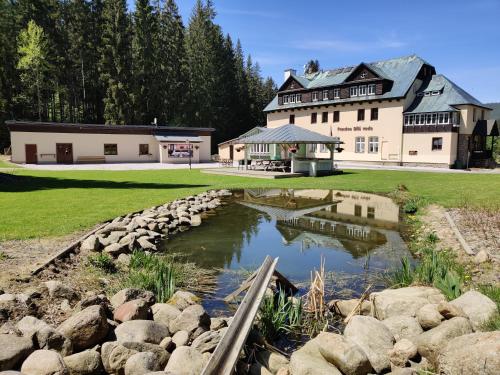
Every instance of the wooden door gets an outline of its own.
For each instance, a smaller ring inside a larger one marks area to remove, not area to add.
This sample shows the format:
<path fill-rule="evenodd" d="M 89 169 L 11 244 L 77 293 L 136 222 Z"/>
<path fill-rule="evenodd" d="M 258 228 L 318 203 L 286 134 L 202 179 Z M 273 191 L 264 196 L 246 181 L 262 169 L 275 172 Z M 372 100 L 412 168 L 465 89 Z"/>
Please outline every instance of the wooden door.
<path fill-rule="evenodd" d="M 232 145 L 230 145 L 229 152 L 229 159 L 232 160 L 233 160 L 234 156 L 234 146 Z"/>
<path fill-rule="evenodd" d="M 56 160 L 58 164 L 71 164 L 73 163 L 73 159 L 72 144 L 66 143 L 57 143 L 56 146 Z"/>
<path fill-rule="evenodd" d="M 38 160 L 37 155 L 37 145 L 35 144 L 25 144 L 25 160 L 26 164 L 37 164 Z"/>

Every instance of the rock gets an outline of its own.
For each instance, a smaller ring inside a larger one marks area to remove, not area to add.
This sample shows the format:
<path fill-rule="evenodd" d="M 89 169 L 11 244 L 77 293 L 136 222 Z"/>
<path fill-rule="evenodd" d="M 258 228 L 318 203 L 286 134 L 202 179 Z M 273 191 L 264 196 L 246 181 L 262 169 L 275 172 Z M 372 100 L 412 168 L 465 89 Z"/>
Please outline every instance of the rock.
<path fill-rule="evenodd" d="M 439 367 L 439 374 L 445 375 L 466 374 L 472 374 L 493 375 L 500 374 L 500 331 L 475 333 L 465 335 L 452 339 L 441 352 L 438 359 Z"/>
<path fill-rule="evenodd" d="M 72 344 L 70 340 L 43 321 L 31 316 L 26 316 L 18 322 L 16 326 L 23 336 L 35 339 L 39 349 L 50 349 L 58 351 L 63 357 L 72 353 Z"/>
<path fill-rule="evenodd" d="M 34 348 L 31 338 L 25 337 L 19 337 L 14 335 L 0 334 L 0 371 L 5 370 L 9 370 L 15 368 L 26 358 L 30 355 Z"/>
<path fill-rule="evenodd" d="M 211 318 L 210 328 L 210 330 L 215 331 L 228 326 L 226 318 L 217 317 L 215 318 Z"/>
<path fill-rule="evenodd" d="M 488 252 L 484 250 L 481 250 L 475 255 L 473 261 L 475 262 L 473 263 L 479 264 L 487 262 L 489 259 L 490 258 Z"/>
<path fill-rule="evenodd" d="M 166 325 L 169 326 L 171 322 L 177 318 L 182 312 L 176 307 L 170 304 L 166 303 L 155 303 L 151 308 L 153 315 L 153 320 Z"/>
<path fill-rule="evenodd" d="M 215 349 L 222 337 L 222 336 L 225 331 L 223 328 L 221 331 L 208 331 L 203 333 L 193 340 L 191 346 L 196 349 L 203 353 L 207 352 L 211 352 Z"/>
<path fill-rule="evenodd" d="M 186 346 L 182 346 L 175 349 L 170 358 L 165 368 L 165 372 L 170 373 L 177 375 L 198 375 L 202 372 L 204 365 L 204 361 L 203 356 L 200 352 L 195 349 L 191 347 Z"/>
<path fill-rule="evenodd" d="M 53 351 L 47 350 L 36 350 L 24 361 L 21 368 L 21 372 L 26 375 L 69 375 L 69 372 L 65 364 L 61 355 Z"/>
<path fill-rule="evenodd" d="M 147 320 L 130 320 L 121 324 L 115 329 L 115 333 L 118 342 L 141 342 L 159 344 L 165 337 L 170 336 L 168 328 L 163 324 Z"/>
<path fill-rule="evenodd" d="M 162 369 L 169 359 L 170 355 L 165 349 L 158 345 L 149 343 L 135 342 L 124 342 L 120 344 L 129 349 L 134 350 L 138 352 L 149 352 L 154 353 L 156 357 L 156 361 L 162 364 Z"/>
<path fill-rule="evenodd" d="M 273 375 L 267 368 L 258 362 L 255 362 L 251 364 L 248 374 L 251 375 Z"/>
<path fill-rule="evenodd" d="M 324 358 L 319 351 L 319 349 L 313 339 L 298 350 L 292 353 L 290 360 L 290 372 L 294 375 L 342 375 L 340 371 L 335 366 L 324 359 Z"/>
<path fill-rule="evenodd" d="M 120 231 L 113 231 L 108 235 L 107 239 L 109 244 L 118 243 L 122 239 L 120 238 L 124 237 L 127 233 L 128 232 L 119 230 Z"/>
<path fill-rule="evenodd" d="M 120 345 L 118 342 L 114 341 L 103 342 L 101 349 L 100 354 L 101 352 L 101 360 L 104 368 L 107 373 L 111 373 L 112 369 L 111 371 L 109 363 L 109 358 L 113 349 L 119 345 Z"/>
<path fill-rule="evenodd" d="M 446 300 L 445 296 L 436 288 L 420 286 L 415 286 L 413 287 L 409 287 L 397 289 L 387 289 L 383 291 L 371 294 L 370 299 L 372 302 L 374 311 L 373 312 L 375 317 L 381 320 L 386 319 L 392 316 L 404 315 L 409 316 L 415 316 L 418 310 L 423 306 L 430 303 L 438 303 Z"/>
<path fill-rule="evenodd" d="M 0 371 L 0 375 L 23 375 L 22 373 L 18 371 L 9 370 L 7 371 Z"/>
<path fill-rule="evenodd" d="M 469 291 L 456 299 L 450 302 L 450 304 L 460 307 L 464 312 L 471 322 L 474 330 L 479 330 L 482 324 L 492 318 L 497 311 L 496 304 L 488 297 L 477 291 Z"/>
<path fill-rule="evenodd" d="M 169 324 L 170 331 L 174 333 L 178 331 L 183 330 L 190 332 L 194 332 L 198 327 L 204 327 L 208 330 L 210 323 L 210 318 L 201 305 L 190 305 L 184 309 L 180 315 Z"/>
<path fill-rule="evenodd" d="M 172 341 L 175 345 L 177 347 L 181 346 L 185 346 L 187 345 L 189 341 L 190 333 L 186 331 L 182 330 L 184 331 L 179 331 L 175 333 L 172 337 Z"/>
<path fill-rule="evenodd" d="M 85 351 L 68 356 L 64 357 L 64 361 L 69 371 L 70 375 L 87 375 L 100 374 L 103 372 L 103 368 L 101 359 L 101 355 L 95 350 L 85 350 Z"/>
<path fill-rule="evenodd" d="M 191 223 L 191 226 L 196 226 L 194 227 L 201 225 L 202 220 L 200 215 L 192 215 L 190 219 Z"/>
<path fill-rule="evenodd" d="M 346 318 L 357 305 L 359 301 L 358 299 L 351 299 L 349 300 L 333 300 L 328 303 L 328 305 L 331 311 Z M 361 305 L 361 310 L 360 314 L 357 310 L 356 314 L 363 315 L 371 315 L 371 303 L 368 301 L 363 301 Z"/>
<path fill-rule="evenodd" d="M 89 306 L 100 305 L 105 309 L 106 314 L 110 313 L 110 307 L 109 309 L 110 302 L 107 297 L 103 294 L 98 294 L 100 295 L 91 295 L 83 299 L 79 302 L 76 305 L 73 310 L 74 312 L 78 312 L 83 310 Z"/>
<path fill-rule="evenodd" d="M 314 340 L 316 343 L 322 356 L 330 363 L 334 365 L 346 375 L 363 375 L 370 372 L 372 367 L 367 356 L 359 346 L 349 339 L 341 335 L 333 333 L 321 332 Z"/>
<path fill-rule="evenodd" d="M 83 240 L 80 247 L 81 251 L 98 251 L 99 249 L 100 244 L 98 239 L 96 235 L 91 235 L 84 240 Z"/>
<path fill-rule="evenodd" d="M 136 233 L 132 232 L 133 233 L 129 233 L 123 237 L 119 240 L 119 244 L 124 246 L 128 248 L 128 250 L 132 251 L 134 250 L 134 246 L 137 235 Z"/>
<path fill-rule="evenodd" d="M 372 317 L 356 315 L 350 320 L 345 329 L 344 336 L 358 345 L 366 354 L 371 365 L 376 372 L 380 372 L 390 367 L 390 361 L 387 352 L 393 348 L 394 337 L 390 330 L 383 323 Z"/>
<path fill-rule="evenodd" d="M 156 245 L 155 245 L 148 241 L 149 240 L 145 237 L 139 237 L 137 240 L 139 246 L 144 250 L 157 251 L 157 249 Z"/>
<path fill-rule="evenodd" d="M 450 319 L 454 317 L 467 317 L 467 316 L 461 307 L 452 304 L 448 302 L 443 301 L 438 304 L 437 307 L 438 312 L 446 319 Z"/>
<path fill-rule="evenodd" d="M 282 355 L 277 353 L 265 350 L 256 352 L 256 356 L 259 362 L 265 366 L 270 372 L 274 374 L 278 372 L 280 368 L 289 366 L 289 360 Z"/>
<path fill-rule="evenodd" d="M 394 345 L 393 349 L 389 351 L 389 357 L 392 364 L 398 367 L 405 367 L 408 361 L 413 358 L 417 355 L 417 346 L 411 341 L 407 339 L 402 339 Z"/>
<path fill-rule="evenodd" d="M 51 280 L 44 283 L 46 287 L 51 298 L 59 298 L 64 299 L 73 300 L 78 298 L 78 294 L 70 287 L 66 285 L 59 281 Z"/>
<path fill-rule="evenodd" d="M 423 332 L 422 328 L 418 322 L 417 319 L 409 316 L 394 316 L 389 318 L 382 321 L 381 322 L 387 327 L 394 337 L 396 341 L 398 341 L 404 338 L 411 338 L 417 336 Z"/>
<path fill-rule="evenodd" d="M 279 369 L 278 370 L 275 374 L 276 375 L 288 375 L 292 374 L 290 372 L 289 366 L 285 366 L 287 367 L 282 367 Z"/>
<path fill-rule="evenodd" d="M 113 308 L 117 308 L 126 302 L 137 299 L 144 299 L 148 304 L 153 305 L 155 301 L 155 297 L 153 293 L 148 291 L 132 288 L 126 288 L 121 290 L 112 296 L 110 301 Z"/>
<path fill-rule="evenodd" d="M 429 360 L 434 365 L 436 365 L 438 354 L 444 348 L 448 341 L 456 337 L 471 333 L 472 331 L 472 326 L 468 319 L 461 317 L 457 317 L 449 320 L 445 320 L 438 326 L 430 330 L 423 333 L 416 338 L 416 342 L 419 354 Z"/>
<path fill-rule="evenodd" d="M 135 354 L 128 358 L 125 365 L 125 375 L 142 375 L 147 372 L 156 371 L 163 369 L 167 362 L 161 363 L 158 357 L 155 353 L 149 352 L 140 352 Z"/>
<path fill-rule="evenodd" d="M 56 330 L 70 339 L 73 344 L 74 349 L 77 351 L 83 350 L 91 347 L 101 342 L 107 335 L 109 327 L 105 311 L 101 305 L 93 305 L 95 306 L 90 306 L 79 312 L 73 315 L 61 324 Z"/>
<path fill-rule="evenodd" d="M 200 298 L 195 295 L 192 293 L 184 291 L 176 291 L 173 296 L 172 296 L 168 302 L 170 304 L 176 307 L 181 311 L 188 307 L 188 306 L 197 304 L 200 302 Z"/>
<path fill-rule="evenodd" d="M 132 349 L 127 348 L 124 346 L 119 344 L 114 346 L 109 354 L 109 356 L 105 362 L 103 357 L 103 363 L 106 371 L 113 374 L 115 373 L 120 374 L 124 374 L 124 371 L 126 363 L 130 357 L 131 357 L 138 352 Z"/>
<path fill-rule="evenodd" d="M 66 312 L 71 312 L 72 310 L 70 303 L 67 299 L 63 299 L 65 300 L 61 301 L 60 306 L 61 311 Z"/>
<path fill-rule="evenodd" d="M 106 253 L 114 257 L 118 257 L 119 255 L 123 253 L 127 253 L 129 251 L 127 246 L 117 243 L 112 243 L 108 245 L 102 250 Z"/>
<path fill-rule="evenodd" d="M 131 256 L 130 254 L 126 254 L 122 253 L 117 258 L 117 262 L 123 266 L 125 267 L 129 267 L 131 258 Z"/>
<path fill-rule="evenodd" d="M 159 346 L 163 348 L 169 352 L 172 352 L 175 348 L 175 343 L 173 343 L 173 341 L 171 337 L 166 337 L 160 342 Z"/>
<path fill-rule="evenodd" d="M 428 304 L 421 307 L 417 312 L 416 316 L 419 323 L 422 328 L 426 330 L 431 329 L 439 325 L 444 318 L 439 312 L 437 308 L 438 304 Z"/>
<path fill-rule="evenodd" d="M 127 302 L 119 306 L 115 311 L 113 316 L 115 321 L 119 322 L 123 322 L 131 320 L 148 320 L 150 313 L 149 305 L 145 300 L 141 299 L 136 299 Z"/>

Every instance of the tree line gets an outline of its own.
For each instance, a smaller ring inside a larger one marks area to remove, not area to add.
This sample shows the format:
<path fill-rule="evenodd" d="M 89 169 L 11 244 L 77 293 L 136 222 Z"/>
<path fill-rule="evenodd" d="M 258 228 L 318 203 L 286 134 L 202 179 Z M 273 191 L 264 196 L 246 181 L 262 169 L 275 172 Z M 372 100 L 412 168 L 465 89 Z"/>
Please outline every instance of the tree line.
<path fill-rule="evenodd" d="M 257 125 L 265 125 L 266 121 L 262 109 L 276 94 L 276 86 L 271 78 L 263 79 L 258 63 L 254 63 L 250 55 L 245 55 L 240 40 L 235 41 L 214 21 L 216 13 L 212 0 L 197 0 L 186 27 L 174 0 L 136 0 L 134 11 L 129 11 L 125 0 L 0 0 L 0 146 L 4 147 L 8 142 L 4 120 L 11 119 L 81 123 L 131 124 L 151 124 L 156 117 L 158 125 L 214 127 L 217 131 L 214 136 L 214 143 L 234 137 Z"/>

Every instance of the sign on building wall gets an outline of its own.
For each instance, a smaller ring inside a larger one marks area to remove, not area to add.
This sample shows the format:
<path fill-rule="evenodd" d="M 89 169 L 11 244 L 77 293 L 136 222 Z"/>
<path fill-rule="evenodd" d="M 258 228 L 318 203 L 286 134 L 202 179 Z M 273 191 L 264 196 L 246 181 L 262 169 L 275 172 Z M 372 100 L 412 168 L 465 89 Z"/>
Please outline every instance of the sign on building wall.
<path fill-rule="evenodd" d="M 193 157 L 193 145 L 191 144 L 169 144 L 168 147 L 168 151 L 169 157 L 174 158 L 184 158 Z"/>

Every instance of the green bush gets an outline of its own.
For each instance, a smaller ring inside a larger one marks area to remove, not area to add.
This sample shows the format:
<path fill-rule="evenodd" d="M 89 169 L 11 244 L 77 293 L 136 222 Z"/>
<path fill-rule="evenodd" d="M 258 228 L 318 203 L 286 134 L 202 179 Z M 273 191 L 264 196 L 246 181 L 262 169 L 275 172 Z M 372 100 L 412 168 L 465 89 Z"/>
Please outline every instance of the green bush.
<path fill-rule="evenodd" d="M 99 253 L 95 254 L 92 254 L 88 256 L 88 263 L 92 266 L 100 269 L 107 273 L 112 273 L 116 272 L 116 267 L 113 261 L 113 260 L 108 254 L 104 253 Z"/>
<path fill-rule="evenodd" d="M 409 199 L 408 201 L 404 203 L 403 208 L 404 212 L 407 214 L 412 214 L 416 213 L 418 209 L 418 205 L 416 200 L 414 199 Z"/>

